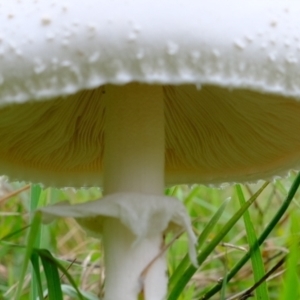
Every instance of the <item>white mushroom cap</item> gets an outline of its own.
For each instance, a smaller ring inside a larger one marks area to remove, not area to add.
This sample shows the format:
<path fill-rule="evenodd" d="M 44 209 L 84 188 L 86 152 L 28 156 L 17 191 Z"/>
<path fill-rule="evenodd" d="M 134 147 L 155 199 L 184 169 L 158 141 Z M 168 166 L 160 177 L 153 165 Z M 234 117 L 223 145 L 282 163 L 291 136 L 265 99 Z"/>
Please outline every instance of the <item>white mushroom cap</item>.
<path fill-rule="evenodd" d="M 63 185 L 99 185 L 99 175 L 102 171 L 103 135 L 105 116 L 105 101 L 103 95 L 106 84 L 124 84 L 132 82 L 161 85 L 164 91 L 166 144 L 166 162 L 165 167 L 167 183 L 216 183 L 235 181 L 250 181 L 282 175 L 289 170 L 300 166 L 300 104 L 297 100 L 300 96 L 300 4 L 296 1 L 201 1 L 197 0 L 173 1 L 111 1 L 91 0 L 43 1 L 0 1 L 0 171 L 14 178 Z"/>

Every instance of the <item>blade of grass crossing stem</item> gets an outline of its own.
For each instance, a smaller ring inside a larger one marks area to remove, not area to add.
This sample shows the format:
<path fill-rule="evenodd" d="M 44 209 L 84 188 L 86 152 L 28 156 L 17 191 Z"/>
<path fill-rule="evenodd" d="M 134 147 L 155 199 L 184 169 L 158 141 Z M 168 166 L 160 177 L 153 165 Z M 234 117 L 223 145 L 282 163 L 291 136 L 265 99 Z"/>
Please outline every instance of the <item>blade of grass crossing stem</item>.
<path fill-rule="evenodd" d="M 252 223 L 249 211 L 247 209 L 243 216 L 245 226 L 246 230 L 247 238 L 250 249 L 254 249 L 251 253 L 251 257 L 254 281 L 257 282 L 265 275 L 265 271 L 263 261 L 260 250 L 257 240 L 253 224 Z M 261 300 L 268 300 L 269 298 L 266 281 L 265 281 L 260 285 L 258 286 L 255 292 L 256 299 Z M 246 201 L 240 184 L 235 186 L 236 191 L 241 207 L 245 205 Z"/>
<path fill-rule="evenodd" d="M 39 185 L 33 185 L 35 184 L 31 185 L 30 194 L 30 212 L 33 216 L 34 211 L 38 208 L 39 204 L 39 201 L 42 189 Z M 40 276 L 37 276 L 37 271 L 32 268 L 31 273 L 32 278 L 31 282 L 30 291 L 30 299 L 33 300 L 37 299 L 37 297 L 39 293 L 39 285 L 42 283 L 36 281 L 40 280 Z M 39 248 L 40 246 L 41 232 L 41 228 L 39 225 L 39 230 L 36 236 L 35 242 L 34 245 L 35 248 Z M 37 259 L 37 264 L 38 262 L 38 257 Z"/>
<path fill-rule="evenodd" d="M 207 224 L 202 232 L 199 237 L 197 243 L 197 251 L 199 252 L 201 249 L 204 243 L 205 242 L 220 218 L 228 203 L 230 199 L 231 198 L 227 198 L 223 203 Z M 186 254 L 172 275 L 169 281 L 169 290 L 172 290 L 174 286 L 175 286 L 185 270 L 189 267 L 190 263 L 189 255 L 187 254 Z"/>
<path fill-rule="evenodd" d="M 32 251 L 36 242 L 36 238 L 39 233 L 40 229 L 41 219 L 41 212 L 36 212 L 33 217 L 31 222 L 31 226 L 28 234 L 27 241 L 27 246 L 25 250 L 24 260 L 22 265 L 20 278 L 15 298 L 17 300 L 19 300 L 21 296 L 24 280 L 26 273 L 29 261 L 31 257 Z"/>
<path fill-rule="evenodd" d="M 293 299 L 300 299 L 299 288 L 300 284 L 298 276 L 299 256 L 299 233 L 300 229 L 299 222 L 299 213 L 292 213 L 291 223 L 290 236 L 289 240 L 290 250 L 288 255 L 287 264 L 287 269 L 284 278 L 284 284 L 283 291 L 280 296 L 280 300 Z"/>
<path fill-rule="evenodd" d="M 56 269 L 58 273 L 58 269 L 60 270 L 69 281 L 73 287 L 76 291 L 79 299 L 84 300 L 84 298 L 77 286 L 76 283 L 72 277 L 69 273 L 66 268 L 65 269 L 58 260 L 54 258 L 50 252 L 48 250 L 44 249 L 34 249 L 34 250 L 40 257 L 42 261 L 46 261 L 52 264 L 52 267 Z M 48 288 L 49 290 L 49 286 L 48 284 Z M 60 288 L 61 290 L 61 286 L 60 284 Z M 52 282 L 51 285 L 52 287 Z"/>
<path fill-rule="evenodd" d="M 294 197 L 300 185 L 300 173 L 298 173 L 291 187 L 285 200 L 277 212 L 258 239 L 258 246 L 260 246 L 266 239 L 270 233 L 274 228 L 280 220 L 288 208 Z M 248 251 L 232 269 L 227 275 L 227 282 L 229 282 L 238 272 L 245 264 L 249 259 L 252 251 Z M 223 284 L 223 280 L 214 286 L 201 297 L 200 300 L 208 300 L 218 292 L 219 292 Z"/>
<path fill-rule="evenodd" d="M 244 213 L 256 199 L 260 194 L 267 186 L 270 183 L 266 182 L 235 214 L 225 225 L 222 229 L 214 238 L 200 253 L 197 258 L 199 266 L 203 263 L 208 256 L 212 253 L 215 248 L 243 215 Z M 177 300 L 181 293 L 197 270 L 191 263 L 186 271 L 182 275 L 170 293 L 168 300 Z"/>
<path fill-rule="evenodd" d="M 49 257 L 42 255 L 44 256 L 40 256 L 43 266 L 47 282 L 48 291 L 48 295 L 47 299 L 52 300 L 63 300 L 63 296 L 61 286 L 59 274 L 57 267 L 53 262 L 54 261 L 48 258 Z M 50 252 L 47 254 L 51 255 Z"/>

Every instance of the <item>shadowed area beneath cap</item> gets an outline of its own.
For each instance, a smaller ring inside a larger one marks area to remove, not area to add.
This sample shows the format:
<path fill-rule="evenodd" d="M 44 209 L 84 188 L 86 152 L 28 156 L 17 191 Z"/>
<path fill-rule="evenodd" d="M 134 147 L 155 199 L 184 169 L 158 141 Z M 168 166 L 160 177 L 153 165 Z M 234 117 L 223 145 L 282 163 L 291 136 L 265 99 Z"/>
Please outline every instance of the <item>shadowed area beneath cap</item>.
<path fill-rule="evenodd" d="M 189 84 L 181 86 L 162 86 L 164 94 L 166 143 L 165 156 L 166 183 L 216 183 L 239 181 L 251 181 L 263 178 L 269 178 L 277 174 L 283 174 L 288 170 L 300 166 L 300 144 L 299 135 L 300 121 L 300 103 L 290 98 L 242 90 L 230 90 L 213 86 L 204 86 L 199 90 Z M 100 185 L 102 177 L 105 123 L 105 86 L 94 90 L 86 90 L 71 96 L 50 101 L 32 102 L 0 108 L 0 169 L 14 179 L 20 178 L 59 186 L 70 185 Z"/>

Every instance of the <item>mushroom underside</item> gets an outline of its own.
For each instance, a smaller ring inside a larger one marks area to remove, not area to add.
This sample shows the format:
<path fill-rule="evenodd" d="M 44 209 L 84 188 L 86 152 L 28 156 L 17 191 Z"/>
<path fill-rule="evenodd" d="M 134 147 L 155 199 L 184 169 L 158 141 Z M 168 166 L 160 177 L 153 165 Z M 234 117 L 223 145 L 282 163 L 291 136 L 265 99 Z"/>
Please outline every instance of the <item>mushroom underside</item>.
<path fill-rule="evenodd" d="M 204 86 L 200 89 L 190 85 L 161 87 L 165 109 L 165 174 L 166 184 L 185 183 L 203 183 L 218 184 L 224 182 L 238 182 L 252 181 L 262 178 L 271 178 L 275 175 L 282 175 L 291 169 L 299 167 L 300 161 L 299 155 L 300 143 L 298 129 L 300 125 L 300 103 L 291 98 L 237 89 L 233 90 L 212 86 Z M 102 184 L 104 138 L 107 100 L 106 85 L 96 89 L 83 91 L 74 95 L 49 101 L 30 102 L 2 107 L 0 111 L 0 169 L 13 179 L 22 179 L 44 183 L 48 185 L 67 186 L 97 185 Z"/>
<path fill-rule="evenodd" d="M 28 168 L 27 177 L 31 174 L 31 181 L 46 181 L 46 172 L 49 183 L 65 185 L 67 177 L 72 186 L 87 175 L 86 184 L 103 185 L 105 198 L 97 202 L 69 207 L 61 204 L 41 210 L 52 217 L 70 216 L 80 219 L 80 223 L 90 231 L 102 235 L 105 255 L 104 259 L 106 275 L 105 300 L 136 300 L 141 292 L 145 300 L 164 299 L 167 292 L 166 264 L 162 250 L 164 241 L 163 234 L 172 222 L 180 220 L 182 226 L 189 234 L 191 259 L 197 264 L 193 249 L 195 238 L 186 212 L 178 206 L 177 201 L 162 197 L 165 179 L 170 183 L 174 179 L 189 183 L 189 179 L 215 182 L 219 180 L 232 181 L 240 174 L 245 174 L 241 179 L 255 178 L 287 168 L 297 159 L 295 154 L 300 146 L 296 129 L 300 124 L 298 117 L 300 106 L 295 100 L 238 90 L 234 91 L 208 86 L 199 90 L 191 86 L 174 87 L 133 83 L 122 86 L 107 85 L 92 91 L 84 91 L 68 98 L 7 107 L 0 110 L 0 150 L 1 160 Z M 32 176 L 33 172 L 42 174 L 38 180 Z M 12 175 L 14 169 L 10 168 L 6 173 Z M 52 178 L 53 174 L 57 174 L 56 181 Z M 99 177 L 104 174 L 102 183 Z M 25 173 L 19 175 L 26 179 Z"/>

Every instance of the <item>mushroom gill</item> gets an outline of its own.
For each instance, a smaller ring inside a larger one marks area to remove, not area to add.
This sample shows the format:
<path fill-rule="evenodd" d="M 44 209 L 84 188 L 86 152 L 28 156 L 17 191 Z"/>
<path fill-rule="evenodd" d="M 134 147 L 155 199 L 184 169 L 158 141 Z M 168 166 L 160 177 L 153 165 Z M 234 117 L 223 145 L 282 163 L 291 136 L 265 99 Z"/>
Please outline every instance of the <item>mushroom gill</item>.
<path fill-rule="evenodd" d="M 262 177 L 269 178 L 277 174 L 283 174 L 288 170 L 300 166 L 298 155 L 300 151 L 299 131 L 300 123 L 300 103 L 291 98 L 237 89 L 233 90 L 207 85 L 199 89 L 191 85 L 181 85 L 179 86 L 162 86 L 165 105 L 165 122 L 166 144 L 165 167 L 167 184 L 200 182 L 217 184 L 222 182 L 239 181 L 252 181 Z M 105 124 L 105 86 L 92 90 L 86 90 L 70 96 L 50 101 L 31 102 L 3 107 L 0 111 L 0 165 L 4 173 L 15 179 L 19 178 L 64 186 L 65 185 L 82 185 L 82 181 L 87 185 L 99 185 L 99 176 L 102 172 L 104 141 L 103 137 Z"/>

